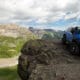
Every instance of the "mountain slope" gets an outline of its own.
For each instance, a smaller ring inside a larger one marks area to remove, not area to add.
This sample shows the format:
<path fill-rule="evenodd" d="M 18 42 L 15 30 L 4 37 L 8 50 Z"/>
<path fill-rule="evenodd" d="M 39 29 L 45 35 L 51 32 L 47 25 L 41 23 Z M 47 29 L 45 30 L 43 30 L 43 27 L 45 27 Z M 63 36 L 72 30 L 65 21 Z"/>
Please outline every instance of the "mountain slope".
<path fill-rule="evenodd" d="M 27 29 L 27 28 L 19 26 L 20 25 L 12 24 L 6 24 L 4 25 L 0 25 L 0 35 L 13 37 L 22 37 L 27 35 L 31 35 L 33 33 Z"/>
<path fill-rule="evenodd" d="M 52 29 L 35 29 L 31 27 L 28 29 L 37 36 L 38 36 L 38 38 L 46 40 L 46 39 L 50 40 L 57 39 L 61 39 L 63 34 L 63 31 L 56 31 Z"/>
<path fill-rule="evenodd" d="M 26 28 L 22 27 L 12 24 L 7 24 L 9 25 L 0 25 L 0 58 L 5 58 L 12 57 L 18 55 L 19 55 L 21 47 L 22 47 L 25 42 L 31 39 L 36 39 L 37 37 L 30 31 Z"/>

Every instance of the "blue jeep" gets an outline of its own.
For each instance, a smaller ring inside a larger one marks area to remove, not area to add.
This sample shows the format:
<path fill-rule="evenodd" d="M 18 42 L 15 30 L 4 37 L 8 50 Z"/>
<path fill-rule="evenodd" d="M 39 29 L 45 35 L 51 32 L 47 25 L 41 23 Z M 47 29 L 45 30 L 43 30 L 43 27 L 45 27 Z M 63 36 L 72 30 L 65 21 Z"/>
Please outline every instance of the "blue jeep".
<path fill-rule="evenodd" d="M 80 52 L 80 30 L 77 26 L 76 28 L 71 29 L 74 31 L 65 31 L 62 38 L 62 43 L 66 45 L 68 45 L 69 51 L 73 54 L 79 54 Z"/>

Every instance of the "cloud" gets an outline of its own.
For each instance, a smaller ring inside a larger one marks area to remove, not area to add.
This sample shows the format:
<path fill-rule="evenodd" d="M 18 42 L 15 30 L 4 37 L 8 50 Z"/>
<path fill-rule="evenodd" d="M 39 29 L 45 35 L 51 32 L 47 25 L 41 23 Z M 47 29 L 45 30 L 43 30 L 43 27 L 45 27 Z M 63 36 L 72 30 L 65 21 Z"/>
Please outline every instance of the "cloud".
<path fill-rule="evenodd" d="M 74 17 L 77 21 L 78 20 L 80 19 L 80 1 L 78 0 L 0 0 L 0 23 L 20 23 L 22 21 L 23 23 L 27 22 L 25 23 L 29 23 L 33 21 L 37 24 L 46 24 L 51 22 L 55 22 L 61 20 L 61 19 L 66 20 L 73 19 Z"/>
<path fill-rule="evenodd" d="M 76 12 L 76 13 L 67 14 L 64 19 L 67 19 L 65 20 L 70 19 L 76 18 L 76 20 L 79 16 L 80 12 Z"/>

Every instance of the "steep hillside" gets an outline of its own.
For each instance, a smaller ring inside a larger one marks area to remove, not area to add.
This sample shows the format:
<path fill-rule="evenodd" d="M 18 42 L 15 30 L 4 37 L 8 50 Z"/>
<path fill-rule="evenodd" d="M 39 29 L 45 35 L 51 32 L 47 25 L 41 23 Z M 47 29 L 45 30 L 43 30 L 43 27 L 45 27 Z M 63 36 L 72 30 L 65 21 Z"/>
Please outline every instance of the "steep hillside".
<path fill-rule="evenodd" d="M 69 54 L 69 53 L 65 48 L 60 42 L 61 41 L 56 41 L 40 40 L 32 40 L 26 43 L 25 44 L 22 49 L 21 52 L 21 54 L 19 58 L 18 68 L 18 72 L 21 79 L 24 80 L 79 80 L 80 78 L 80 57 L 74 56 Z"/>
<path fill-rule="evenodd" d="M 63 34 L 63 31 L 59 31 L 51 30 L 45 30 L 45 32 L 42 37 L 42 39 L 47 40 L 52 40 L 57 39 L 61 39 Z"/>
<path fill-rule="evenodd" d="M 7 25 L 0 25 L 0 58 L 6 58 L 15 56 L 19 54 L 20 52 L 21 47 L 22 47 L 25 42 L 31 39 L 36 39 L 37 37 L 31 32 L 26 28 L 21 27 L 13 24 L 9 24 Z"/>

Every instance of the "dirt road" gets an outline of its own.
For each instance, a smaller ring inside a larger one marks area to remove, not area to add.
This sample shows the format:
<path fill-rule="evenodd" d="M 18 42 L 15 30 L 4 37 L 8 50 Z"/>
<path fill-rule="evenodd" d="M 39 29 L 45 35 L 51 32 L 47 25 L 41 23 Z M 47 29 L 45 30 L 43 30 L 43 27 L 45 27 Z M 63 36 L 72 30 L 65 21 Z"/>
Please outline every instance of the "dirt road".
<path fill-rule="evenodd" d="M 0 59 L 0 68 L 8 67 L 17 65 L 18 63 L 18 55 L 17 57 L 11 58 L 4 58 Z"/>

